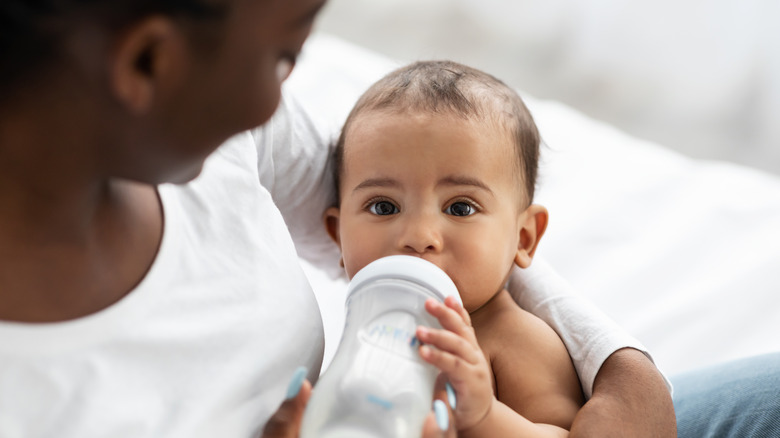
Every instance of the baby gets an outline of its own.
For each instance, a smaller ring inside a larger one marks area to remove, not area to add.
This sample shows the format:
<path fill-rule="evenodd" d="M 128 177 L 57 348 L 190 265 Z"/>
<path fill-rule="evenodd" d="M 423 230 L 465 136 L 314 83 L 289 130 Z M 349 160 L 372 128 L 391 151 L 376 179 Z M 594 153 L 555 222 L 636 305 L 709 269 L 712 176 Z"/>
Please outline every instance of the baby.
<path fill-rule="evenodd" d="M 532 204 L 540 143 L 538 131 L 525 105 L 513 90 L 489 74 L 452 62 L 419 62 L 394 71 L 372 86 L 359 100 L 345 123 L 336 151 L 336 174 L 339 198 L 337 206 L 325 211 L 326 230 L 342 250 L 342 263 L 350 278 L 369 263 L 384 256 L 400 254 L 418 256 L 435 264 L 450 276 L 461 294 L 463 308 L 452 297 L 442 304 L 430 299 L 425 308 L 439 320 L 444 330 L 419 327 L 420 356 L 444 373 L 456 395 L 454 414 L 459 436 L 491 437 L 514 436 L 566 436 L 575 416 L 584 401 L 577 375 L 562 341 L 547 324 L 519 307 L 504 288 L 513 265 L 528 267 L 548 222 L 546 208 Z"/>

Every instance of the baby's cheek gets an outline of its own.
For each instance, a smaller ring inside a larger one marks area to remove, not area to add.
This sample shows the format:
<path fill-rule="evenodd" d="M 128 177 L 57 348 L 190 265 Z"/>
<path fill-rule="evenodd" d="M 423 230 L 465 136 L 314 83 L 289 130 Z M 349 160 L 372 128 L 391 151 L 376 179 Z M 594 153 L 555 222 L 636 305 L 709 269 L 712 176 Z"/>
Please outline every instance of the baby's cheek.
<path fill-rule="evenodd" d="M 468 312 L 472 312 L 478 309 L 484 305 L 499 292 L 503 289 L 502 278 L 504 278 L 506 273 L 500 272 L 500 267 L 489 264 L 474 265 L 470 270 L 473 275 L 466 279 L 462 279 L 462 283 L 456 282 L 464 307 Z"/>
<path fill-rule="evenodd" d="M 456 282 L 464 308 L 470 313 L 481 307 L 489 300 L 492 295 L 485 292 L 485 285 L 480 286 L 476 284 L 469 283 L 459 284 Z"/>
<path fill-rule="evenodd" d="M 358 258 L 354 257 L 354 255 L 348 257 L 345 255 L 350 253 L 346 253 L 341 257 L 343 258 L 344 266 L 346 272 L 349 278 L 352 278 L 358 271 L 364 267 L 367 263 L 358 262 Z"/>
<path fill-rule="evenodd" d="M 364 267 L 382 256 L 380 255 L 364 244 L 366 243 L 361 244 L 361 240 L 358 239 L 348 246 L 343 246 L 343 251 L 342 255 L 344 262 L 344 266 L 348 276 L 351 278 Z"/>

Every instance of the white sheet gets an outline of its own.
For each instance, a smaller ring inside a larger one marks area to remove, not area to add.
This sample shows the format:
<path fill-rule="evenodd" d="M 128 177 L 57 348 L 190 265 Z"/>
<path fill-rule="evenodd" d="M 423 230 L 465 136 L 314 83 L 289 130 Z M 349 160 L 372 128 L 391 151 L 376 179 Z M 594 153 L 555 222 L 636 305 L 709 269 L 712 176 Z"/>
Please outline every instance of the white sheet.
<path fill-rule="evenodd" d="M 656 144 L 637 140 L 555 102 L 539 101 L 523 94 L 544 138 L 537 201 L 550 209 L 550 225 L 538 251 L 561 274 L 649 348 L 660 367 L 670 374 L 715 362 L 780 349 L 780 255 L 780 178 L 736 165 L 690 159 Z M 353 102 L 366 87 L 398 63 L 324 34 L 312 36 L 289 83 L 319 119 L 317 123 L 335 135 Z M 333 355 L 343 324 L 344 283 L 308 269 L 321 306 L 326 330 L 326 364 Z"/>

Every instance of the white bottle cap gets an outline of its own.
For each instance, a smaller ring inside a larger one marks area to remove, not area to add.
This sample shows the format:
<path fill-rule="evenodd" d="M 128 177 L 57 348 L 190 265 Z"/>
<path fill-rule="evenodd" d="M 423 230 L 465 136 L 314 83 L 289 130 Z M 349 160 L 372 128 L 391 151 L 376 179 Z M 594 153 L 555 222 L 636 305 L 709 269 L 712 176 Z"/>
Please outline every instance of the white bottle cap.
<path fill-rule="evenodd" d="M 352 279 L 348 287 L 347 296 L 367 282 L 382 279 L 401 279 L 416 283 L 433 291 L 442 301 L 449 296 L 454 296 L 462 304 L 457 288 L 449 276 L 442 270 L 434 264 L 418 257 L 402 255 L 395 255 L 381 258 L 370 263 L 360 270 Z"/>

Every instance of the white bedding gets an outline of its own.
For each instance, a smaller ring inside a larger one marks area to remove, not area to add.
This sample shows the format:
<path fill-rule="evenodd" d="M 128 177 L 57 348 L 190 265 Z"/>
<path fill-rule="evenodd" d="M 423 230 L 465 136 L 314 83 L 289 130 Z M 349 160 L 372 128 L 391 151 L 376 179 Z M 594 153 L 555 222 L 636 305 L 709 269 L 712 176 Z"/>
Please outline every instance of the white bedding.
<path fill-rule="evenodd" d="M 780 199 L 780 178 L 737 165 L 690 159 L 657 144 L 638 140 L 554 102 L 536 100 L 521 92 L 536 119 L 544 140 L 537 200 L 550 210 L 550 225 L 538 252 L 565 278 L 648 347 L 660 367 L 669 374 L 728 359 L 780 350 Z M 310 38 L 299 64 L 288 84 L 315 115 L 320 128 L 335 136 L 352 103 L 365 88 L 398 63 L 321 33 Z M 341 332 L 345 284 L 307 268 L 320 303 L 326 328 L 326 364 L 332 355 Z"/>

